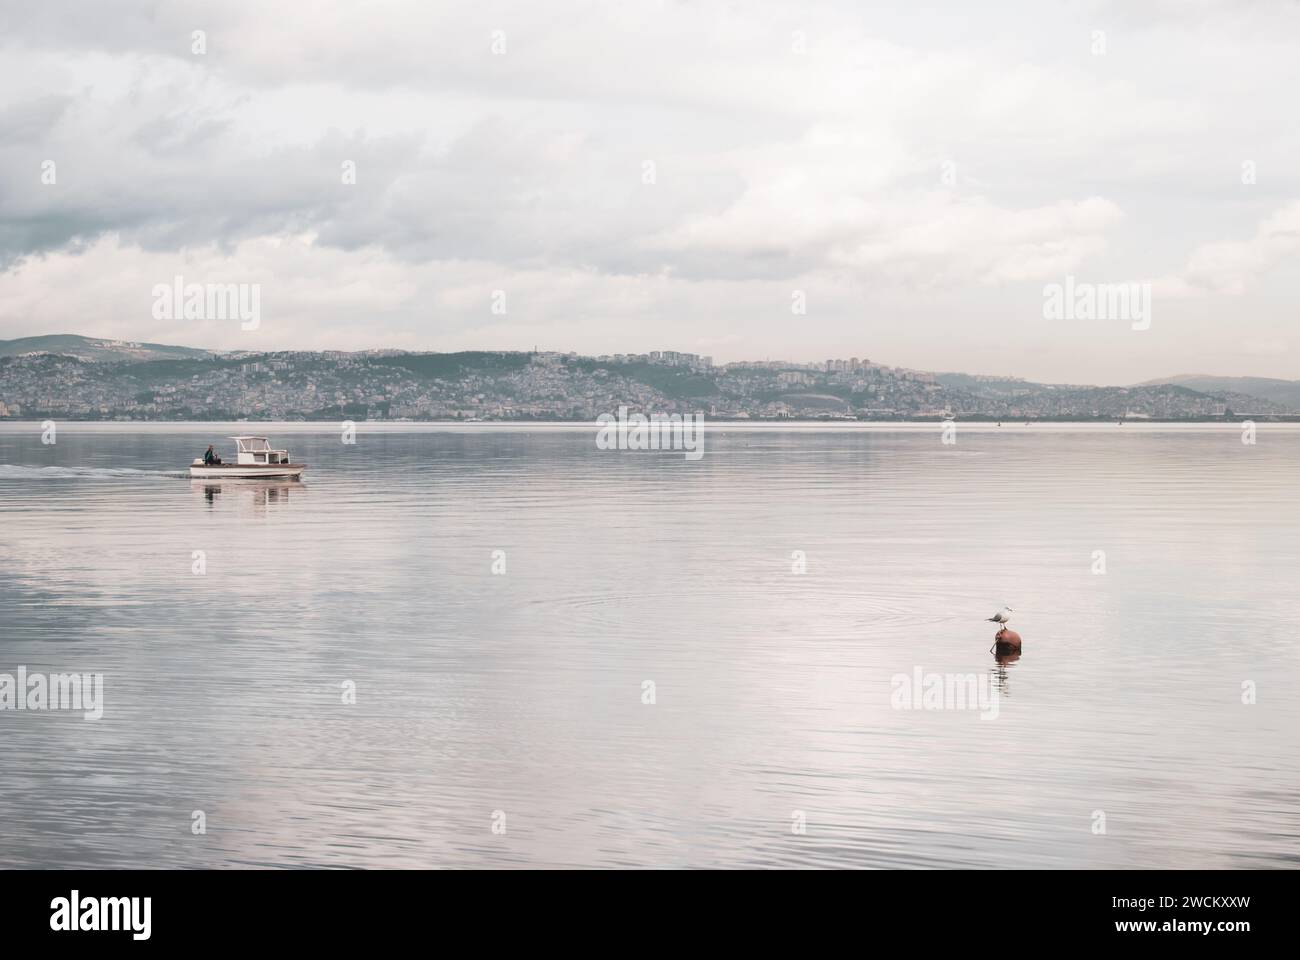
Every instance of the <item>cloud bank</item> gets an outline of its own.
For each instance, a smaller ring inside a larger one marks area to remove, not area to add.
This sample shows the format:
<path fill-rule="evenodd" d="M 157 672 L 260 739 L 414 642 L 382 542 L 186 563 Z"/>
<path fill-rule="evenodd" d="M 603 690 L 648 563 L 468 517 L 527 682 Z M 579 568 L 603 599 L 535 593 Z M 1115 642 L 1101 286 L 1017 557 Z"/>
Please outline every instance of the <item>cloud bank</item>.
<path fill-rule="evenodd" d="M 1300 219 L 1299 133 L 1287 122 L 1298 71 L 1286 41 L 1300 16 L 1290 3 L 1083 4 L 1057 10 L 1010 2 L 975 11 L 961 5 L 865 12 L 855 3 L 584 3 L 228 3 L 54 2 L 0 5 L 0 336 L 74 331 L 227 348 L 546 348 L 604 352 L 673 348 L 730 358 L 868 356 L 901 365 L 1116 383 L 1187 369 L 1298 376 L 1258 343 L 1288 343 Z M 1063 327 L 1042 321 L 1042 287 L 1071 273 L 1098 283 L 1157 279 L 1156 323 L 1140 336 L 1121 324 Z M 154 321 L 148 291 L 179 273 L 199 282 L 261 283 L 266 322 L 254 335 L 229 325 Z M 807 315 L 790 314 L 791 291 L 806 293 Z M 489 310 L 495 290 L 509 295 L 506 315 Z"/>

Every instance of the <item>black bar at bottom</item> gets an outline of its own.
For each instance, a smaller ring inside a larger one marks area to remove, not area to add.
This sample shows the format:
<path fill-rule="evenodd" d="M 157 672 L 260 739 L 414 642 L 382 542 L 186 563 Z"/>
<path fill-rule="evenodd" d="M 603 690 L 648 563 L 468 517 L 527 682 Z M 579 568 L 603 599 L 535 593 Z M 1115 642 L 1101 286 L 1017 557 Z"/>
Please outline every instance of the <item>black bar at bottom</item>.
<path fill-rule="evenodd" d="M 624 945 L 656 942 L 667 935 L 678 948 L 688 929 L 769 947 L 771 938 L 849 936 L 865 945 L 902 937 L 919 947 L 950 942 L 990 947 L 1105 944 L 1225 950 L 1272 941 L 1288 933 L 1297 885 L 1295 872 L 1121 871 L 875 872 L 563 872 L 521 871 L 315 871 L 0 871 L 5 944 L 160 946 L 290 946 L 294 948 L 401 945 L 416 937 L 473 937 L 471 944 L 500 945 L 501 940 L 584 942 L 622 949 L 607 937 L 623 929 Z"/>

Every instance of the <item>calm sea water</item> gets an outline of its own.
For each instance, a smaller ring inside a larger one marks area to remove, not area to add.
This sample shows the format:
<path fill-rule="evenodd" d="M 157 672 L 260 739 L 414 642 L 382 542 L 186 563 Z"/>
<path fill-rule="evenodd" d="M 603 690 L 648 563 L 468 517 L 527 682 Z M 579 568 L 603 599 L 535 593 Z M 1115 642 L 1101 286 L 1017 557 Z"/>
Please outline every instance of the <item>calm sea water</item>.
<path fill-rule="evenodd" d="M 1265 425 L 1247 446 L 1238 427 L 960 425 L 955 445 L 942 445 L 937 427 L 713 427 L 699 463 L 673 453 L 598 451 L 592 427 L 362 425 L 352 446 L 331 426 L 64 424 L 48 446 L 37 423 L 0 424 L 0 671 L 103 673 L 105 715 L 0 710 L 0 865 L 17 866 L 1279 867 L 1300 864 L 1300 500 L 1300 429 Z M 202 483 L 180 475 L 209 442 L 251 430 L 269 433 L 310 465 L 304 483 Z M 972 673 L 997 695 L 997 711 L 898 709 L 895 676 Z M 1009 603 L 1025 645 L 1018 661 L 991 654 L 991 613 Z"/>

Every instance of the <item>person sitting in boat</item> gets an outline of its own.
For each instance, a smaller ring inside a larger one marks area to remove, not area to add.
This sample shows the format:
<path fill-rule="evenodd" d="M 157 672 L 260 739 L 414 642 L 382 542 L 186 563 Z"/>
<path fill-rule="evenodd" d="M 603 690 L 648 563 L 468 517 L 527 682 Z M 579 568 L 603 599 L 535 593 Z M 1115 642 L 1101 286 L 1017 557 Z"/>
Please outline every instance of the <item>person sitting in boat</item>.
<path fill-rule="evenodd" d="M 218 465 L 222 463 L 220 456 L 215 453 L 213 445 L 209 445 L 203 459 L 204 465 Z"/>

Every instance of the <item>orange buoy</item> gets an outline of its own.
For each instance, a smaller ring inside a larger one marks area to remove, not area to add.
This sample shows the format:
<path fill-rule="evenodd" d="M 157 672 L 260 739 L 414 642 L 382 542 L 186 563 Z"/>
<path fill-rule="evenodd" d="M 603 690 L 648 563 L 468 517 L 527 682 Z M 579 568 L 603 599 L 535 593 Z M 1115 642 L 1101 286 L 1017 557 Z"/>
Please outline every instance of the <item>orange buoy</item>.
<path fill-rule="evenodd" d="M 1018 633 L 1003 626 L 995 636 L 995 643 L 1000 647 L 1006 647 L 1018 650 L 1022 647 L 1022 639 Z"/>

